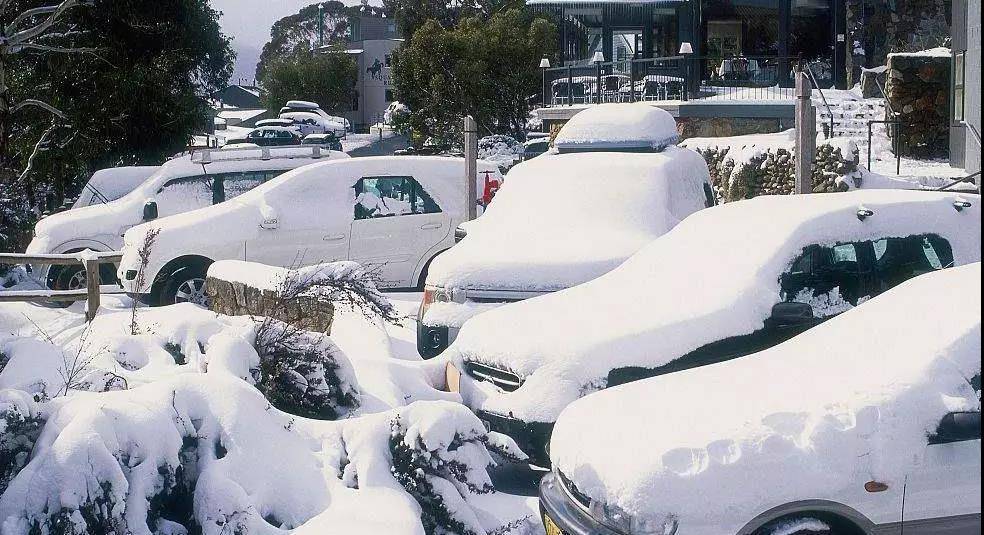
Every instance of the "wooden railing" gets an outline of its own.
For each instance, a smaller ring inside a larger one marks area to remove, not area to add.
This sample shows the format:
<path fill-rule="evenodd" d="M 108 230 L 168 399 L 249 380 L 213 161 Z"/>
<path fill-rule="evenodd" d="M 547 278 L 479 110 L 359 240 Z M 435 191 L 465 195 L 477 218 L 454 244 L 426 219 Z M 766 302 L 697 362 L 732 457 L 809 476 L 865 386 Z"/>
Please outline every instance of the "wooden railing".
<path fill-rule="evenodd" d="M 44 254 L 36 255 L 13 253 L 0 253 L 0 264 L 15 265 L 23 264 L 40 265 L 82 265 L 86 273 L 86 288 L 75 290 L 52 290 L 0 291 L 0 302 L 68 302 L 87 301 L 86 321 L 93 320 L 100 305 L 100 290 L 101 282 L 99 265 L 120 262 L 122 254 L 117 252 L 107 253 L 97 253 L 89 250 L 71 254 Z"/>

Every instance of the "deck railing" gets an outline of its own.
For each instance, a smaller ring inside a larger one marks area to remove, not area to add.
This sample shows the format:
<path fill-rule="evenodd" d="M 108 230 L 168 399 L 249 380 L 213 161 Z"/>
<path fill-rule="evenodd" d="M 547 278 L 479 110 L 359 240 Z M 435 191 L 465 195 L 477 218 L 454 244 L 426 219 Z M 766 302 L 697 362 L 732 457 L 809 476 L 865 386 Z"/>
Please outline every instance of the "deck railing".
<path fill-rule="evenodd" d="M 96 253 L 88 250 L 80 253 L 68 254 L 50 254 L 36 255 L 13 253 L 0 253 L 0 264 L 9 265 L 29 264 L 34 265 L 60 265 L 64 266 L 83 265 L 86 275 L 86 288 L 74 290 L 52 290 L 0 291 L 0 302 L 68 302 L 87 301 L 86 321 L 93 321 L 100 304 L 101 282 L 99 265 L 104 264 L 119 263 L 122 257 L 122 253 Z"/>
<path fill-rule="evenodd" d="M 728 57 L 706 56 L 671 56 L 667 57 L 629 59 L 621 61 L 573 64 L 543 69 L 542 105 L 547 107 L 596 103 L 650 101 L 789 100 L 793 100 L 792 73 L 800 58 L 773 56 L 746 56 Z"/>

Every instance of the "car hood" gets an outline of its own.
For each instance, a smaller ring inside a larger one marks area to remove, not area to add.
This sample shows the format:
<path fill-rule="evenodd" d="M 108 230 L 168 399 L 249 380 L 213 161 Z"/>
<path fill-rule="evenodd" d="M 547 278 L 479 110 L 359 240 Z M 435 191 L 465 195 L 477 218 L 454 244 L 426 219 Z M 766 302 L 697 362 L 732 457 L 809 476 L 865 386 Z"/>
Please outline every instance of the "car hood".
<path fill-rule="evenodd" d="M 843 496 L 845 490 L 859 493 L 864 482 L 874 480 L 901 489 L 903 476 L 926 450 L 926 438 L 948 411 L 980 410 L 980 402 L 968 378 L 980 373 L 980 263 L 917 277 L 859 307 L 773 348 L 748 357 L 619 386 L 578 400 L 565 410 L 554 428 L 550 450 L 553 465 L 591 498 L 617 504 L 631 514 L 650 514 L 656 503 L 663 513 L 698 519 L 719 513 L 726 517 L 728 507 L 747 507 L 753 515 L 782 503 Z M 919 322 L 912 321 L 912 310 L 920 310 Z M 692 521 L 681 517 L 681 527 Z"/>
<path fill-rule="evenodd" d="M 51 252 L 39 250 L 55 247 L 69 240 L 81 237 L 93 237 L 103 235 L 113 235 L 118 237 L 122 229 L 141 223 L 141 213 L 128 204 L 117 202 L 112 202 L 69 210 L 48 216 L 38 222 L 35 228 L 35 244 L 27 250 L 32 253 Z"/>

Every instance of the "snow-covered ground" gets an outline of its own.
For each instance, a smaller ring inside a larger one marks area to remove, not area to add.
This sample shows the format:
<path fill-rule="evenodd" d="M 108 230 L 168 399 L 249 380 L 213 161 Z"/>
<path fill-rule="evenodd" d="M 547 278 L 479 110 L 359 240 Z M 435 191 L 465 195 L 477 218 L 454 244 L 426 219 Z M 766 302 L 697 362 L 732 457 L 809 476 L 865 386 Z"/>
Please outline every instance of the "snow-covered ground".
<path fill-rule="evenodd" d="M 431 533 L 442 525 L 460 533 L 485 533 L 511 525 L 515 534 L 541 533 L 535 499 L 494 492 L 486 467 L 493 452 L 513 453 L 507 440 L 487 434 L 480 421 L 459 403 L 459 396 L 436 389 L 443 379 L 443 366 L 428 365 L 415 354 L 413 320 L 389 326 L 361 311 L 338 309 L 330 338 L 305 338 L 305 349 L 317 353 L 310 366 L 287 369 L 288 382 L 336 400 L 337 419 L 310 419 L 283 411 L 276 381 L 263 380 L 283 362 L 283 353 L 271 360 L 260 344 L 262 328 L 249 318 L 221 316 L 190 304 L 164 308 L 134 308 L 127 297 L 105 296 L 98 318 L 87 327 L 81 303 L 62 310 L 21 303 L 0 303 L 0 456 L 4 456 L 0 478 L 0 533 L 15 534 L 38 528 L 40 533 L 58 533 L 58 523 L 89 528 L 76 533 L 104 533 L 112 527 L 134 533 L 184 534 L 193 524 L 206 533 L 317 533 L 340 529 L 346 533 Z M 389 294 L 400 315 L 415 313 L 419 293 Z"/>

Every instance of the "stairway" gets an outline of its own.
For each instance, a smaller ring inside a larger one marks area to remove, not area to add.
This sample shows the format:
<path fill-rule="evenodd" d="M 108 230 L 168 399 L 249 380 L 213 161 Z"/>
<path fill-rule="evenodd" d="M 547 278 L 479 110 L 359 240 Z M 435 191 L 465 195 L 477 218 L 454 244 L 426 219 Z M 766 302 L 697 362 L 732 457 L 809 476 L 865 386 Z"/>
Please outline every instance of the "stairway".
<path fill-rule="evenodd" d="M 847 137 L 862 140 L 867 138 L 868 120 L 885 120 L 885 101 L 881 98 L 862 99 L 846 91 L 839 91 L 832 95 L 825 95 L 830 108 L 829 113 L 821 98 L 814 99 L 814 105 L 817 111 L 817 130 L 822 133 L 830 129 L 831 115 L 833 116 L 833 133 L 829 137 Z"/>

